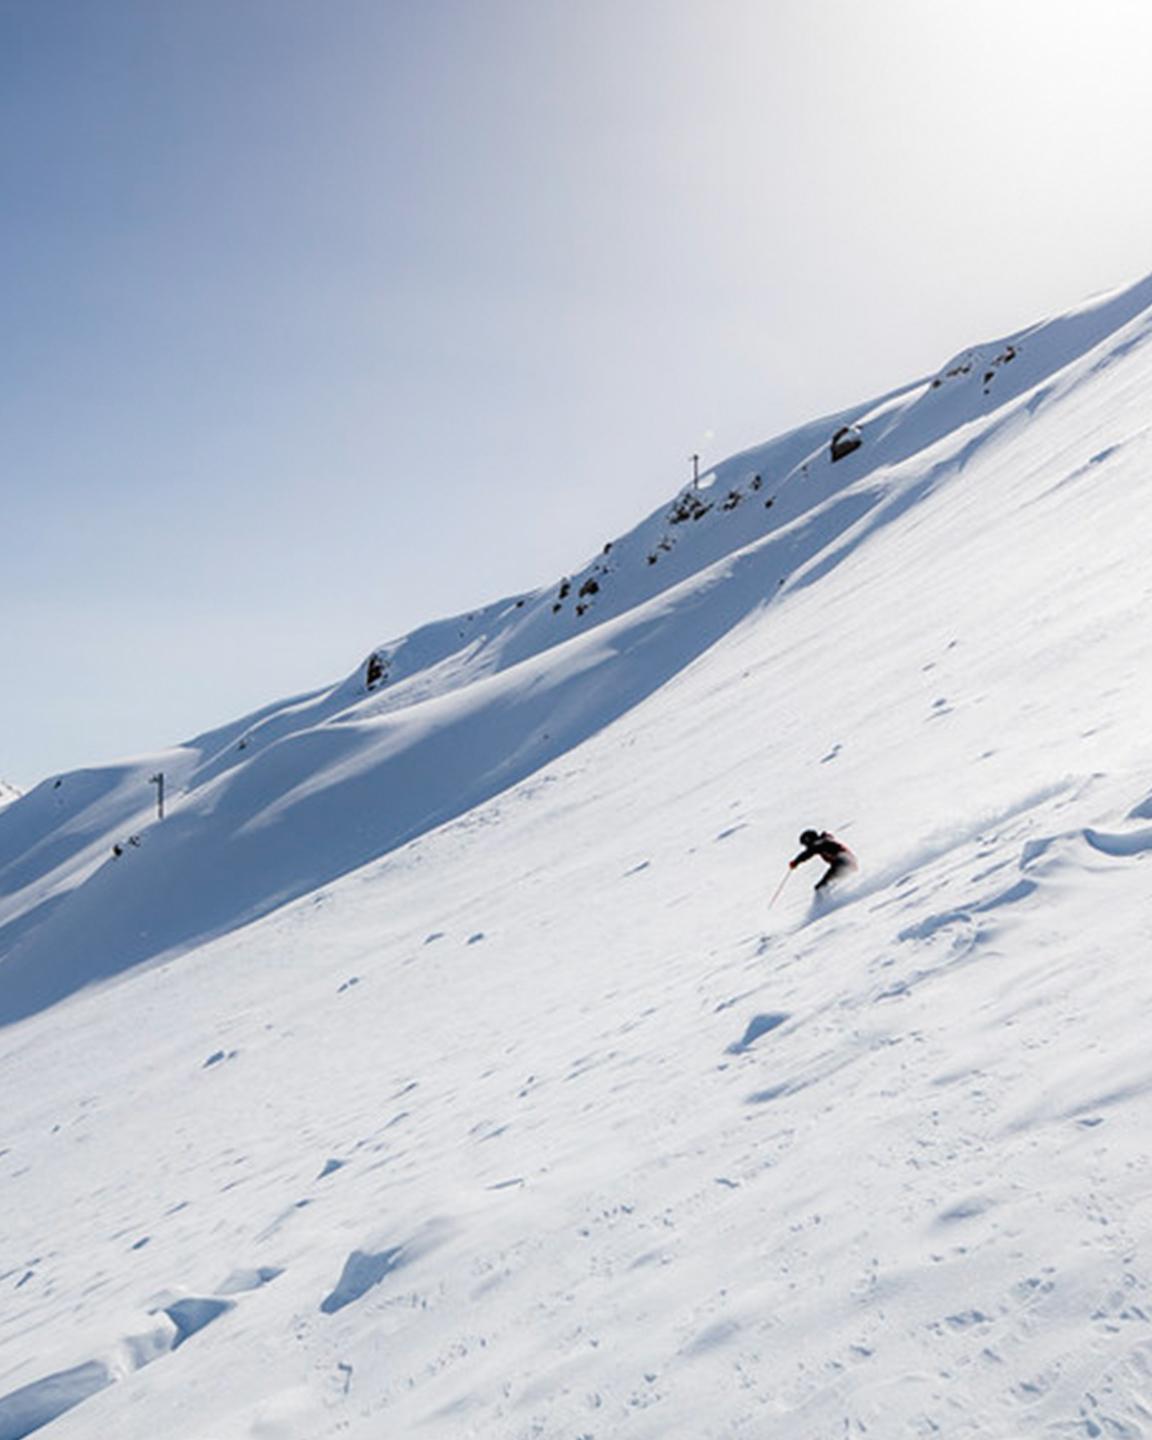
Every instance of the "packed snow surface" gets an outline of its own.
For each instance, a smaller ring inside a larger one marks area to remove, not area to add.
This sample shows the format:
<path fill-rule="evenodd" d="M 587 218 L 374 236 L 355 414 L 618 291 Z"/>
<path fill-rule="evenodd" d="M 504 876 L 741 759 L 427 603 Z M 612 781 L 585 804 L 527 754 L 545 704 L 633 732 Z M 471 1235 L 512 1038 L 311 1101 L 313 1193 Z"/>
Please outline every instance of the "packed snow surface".
<path fill-rule="evenodd" d="M 1152 1164 L 1148 1156 L 1152 813 L 1149 653 L 1152 281 L 1003 340 L 966 350 L 931 377 L 732 458 L 566 579 L 378 646 L 348 678 L 175 748 L 46 781 L 0 815 L 0 1440 L 116 1435 L 117 1440 L 379 1440 L 379 1436 L 563 1440 L 896 1437 L 1152 1437 Z M 861 871 L 819 903 L 810 894 L 820 864 L 786 870 L 805 827 L 832 828 L 858 853 Z M 830 439 L 848 425 L 862 443 L 833 463 Z"/>

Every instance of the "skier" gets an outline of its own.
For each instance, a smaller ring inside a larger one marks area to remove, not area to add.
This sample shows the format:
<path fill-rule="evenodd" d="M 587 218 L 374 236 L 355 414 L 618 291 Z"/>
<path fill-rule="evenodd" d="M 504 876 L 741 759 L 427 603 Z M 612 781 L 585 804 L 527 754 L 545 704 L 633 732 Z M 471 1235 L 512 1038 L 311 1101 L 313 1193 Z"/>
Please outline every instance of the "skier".
<path fill-rule="evenodd" d="M 817 857 L 825 861 L 829 868 L 814 887 L 816 891 L 820 891 L 835 879 L 858 868 L 856 858 L 847 847 L 830 833 L 807 829 L 799 836 L 800 844 L 805 848 L 789 862 L 789 869 L 793 870 L 806 861 Z"/>

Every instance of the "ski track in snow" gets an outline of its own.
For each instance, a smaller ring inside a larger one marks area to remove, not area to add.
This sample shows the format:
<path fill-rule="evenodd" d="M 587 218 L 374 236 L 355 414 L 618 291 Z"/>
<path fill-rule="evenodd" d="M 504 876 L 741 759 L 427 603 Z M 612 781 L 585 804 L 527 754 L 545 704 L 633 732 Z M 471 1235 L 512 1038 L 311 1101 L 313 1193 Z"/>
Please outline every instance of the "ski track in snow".
<path fill-rule="evenodd" d="M 118 1440 L 374 1440 L 382 1434 L 546 1440 L 944 1435 L 1020 1440 L 1152 1437 L 1152 1166 L 1147 1149 L 1152 738 L 1147 735 L 1147 397 L 1152 391 L 1146 285 L 950 362 L 937 378 L 850 413 L 866 443 L 831 472 L 825 421 L 716 469 L 700 519 L 654 517 L 557 592 L 514 599 L 381 648 L 385 687 L 365 698 L 359 679 L 263 712 L 180 750 L 50 782 L 3 811 L 0 838 L 17 836 L 0 897 L 14 962 L 0 973 L 14 1023 L 0 1031 L 0 1440 L 116 1435 Z M 767 904 L 801 827 L 818 821 L 844 834 L 864 868 L 817 901 L 807 865 Z M 188 789 L 185 823 L 147 828 L 147 776 L 163 766 Z M 581 639 L 571 604 L 593 575 L 602 620 Z M 139 831 L 141 845 L 109 859 L 111 839 Z M 611 599 L 630 561 L 646 579 Z M 41 986 L 32 961 L 62 967 Z"/>

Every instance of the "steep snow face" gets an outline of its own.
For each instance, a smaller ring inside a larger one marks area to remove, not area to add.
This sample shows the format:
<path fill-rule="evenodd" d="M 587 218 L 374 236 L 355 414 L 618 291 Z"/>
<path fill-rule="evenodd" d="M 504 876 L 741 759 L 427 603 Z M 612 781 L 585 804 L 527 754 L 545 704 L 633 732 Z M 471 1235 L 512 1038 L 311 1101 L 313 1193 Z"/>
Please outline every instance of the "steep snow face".
<path fill-rule="evenodd" d="M 0 809 L 1 809 L 11 804 L 21 796 L 22 792 L 15 787 L 0 779 Z"/>
<path fill-rule="evenodd" d="M 400 677 L 365 693 L 361 676 L 174 752 L 78 778 L 75 804 L 45 786 L 3 816 L 39 836 L 19 892 L 88 866 L 85 883 L 50 894 L 0 972 L 14 1020 L 0 1035 L 6 1261 L 0 1272 L 0 1434 L 232 1440 L 429 1437 L 755 1437 L 1152 1435 L 1147 1117 L 1152 758 L 1147 627 L 1152 297 L 1144 287 L 948 365 L 939 377 L 813 429 L 754 531 L 723 548 L 750 500 L 677 522 L 674 583 L 659 589 L 643 549 L 671 515 L 648 520 L 630 606 L 619 569 L 568 637 L 498 661 L 496 639 L 551 616 L 551 593 L 484 621 L 486 642 L 424 652 L 426 690 L 402 706 Z M 860 876 L 817 909 L 801 869 L 768 907 L 800 828 L 834 827 L 862 857 Z M 44 1007 L 85 981 L 181 947 L 190 953 Z M 150 774 L 175 776 L 172 815 L 148 827 Z M 139 820 L 140 845 L 100 861 L 95 837 Z M 864 443 L 833 466 L 826 442 L 850 422 Z M 724 496 L 742 458 L 700 493 Z M 234 919 L 299 896 L 241 931 Z"/>
<path fill-rule="evenodd" d="M 744 620 L 829 571 L 940 485 L 956 482 L 974 458 L 1019 429 L 1046 445 L 1043 412 L 1067 395 L 1096 384 L 1146 338 L 1152 280 L 999 342 L 965 352 L 936 375 L 865 406 L 830 416 L 724 463 L 554 589 L 506 600 L 378 647 L 365 665 L 335 687 L 279 704 L 167 753 L 48 781 L 0 819 L 0 1022 L 27 1014 L 89 982 L 229 931 L 472 808 L 565 754 L 652 694 Z M 829 438 L 850 423 L 861 445 L 845 458 L 833 462 Z M 152 776 L 164 772 L 170 815 L 157 826 Z"/>

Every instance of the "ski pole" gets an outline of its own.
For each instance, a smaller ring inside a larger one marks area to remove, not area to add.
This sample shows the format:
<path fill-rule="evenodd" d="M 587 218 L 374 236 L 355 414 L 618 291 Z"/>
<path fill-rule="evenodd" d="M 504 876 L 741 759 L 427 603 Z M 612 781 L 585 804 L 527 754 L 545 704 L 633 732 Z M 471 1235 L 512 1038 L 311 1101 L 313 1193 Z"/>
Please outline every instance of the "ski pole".
<path fill-rule="evenodd" d="M 790 866 L 785 872 L 770 900 L 767 908 L 771 909 L 782 891 L 792 871 Z"/>

